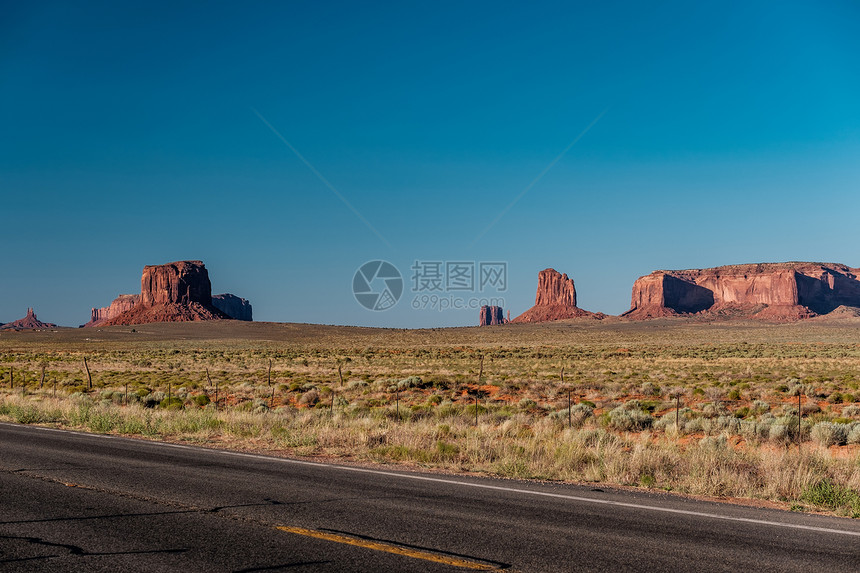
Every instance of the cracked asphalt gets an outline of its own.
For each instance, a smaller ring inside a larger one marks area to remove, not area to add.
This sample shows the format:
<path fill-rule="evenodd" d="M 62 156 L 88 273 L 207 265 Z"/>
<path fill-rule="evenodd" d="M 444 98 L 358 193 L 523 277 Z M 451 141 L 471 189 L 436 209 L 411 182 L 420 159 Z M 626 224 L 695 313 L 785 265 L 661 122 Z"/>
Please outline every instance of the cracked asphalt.
<path fill-rule="evenodd" d="M 0 570 L 7 571 L 422 571 L 486 570 L 539 571 L 721 571 L 760 570 L 841 572 L 860 570 L 860 523 L 851 520 L 691 500 L 663 494 L 413 472 L 309 462 L 0 423 Z"/>

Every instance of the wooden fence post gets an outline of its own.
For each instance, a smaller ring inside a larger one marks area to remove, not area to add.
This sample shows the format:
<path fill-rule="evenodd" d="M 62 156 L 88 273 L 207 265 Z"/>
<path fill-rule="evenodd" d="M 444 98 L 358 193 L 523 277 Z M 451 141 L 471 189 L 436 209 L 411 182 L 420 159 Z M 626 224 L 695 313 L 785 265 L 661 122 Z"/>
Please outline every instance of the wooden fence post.
<path fill-rule="evenodd" d="M 572 427 L 572 398 L 571 396 L 572 392 L 569 388 L 568 391 L 568 423 L 569 427 Z"/>
<path fill-rule="evenodd" d="M 90 371 L 88 367 L 86 356 L 84 356 L 83 360 L 87 376 L 88 382 L 88 390 L 92 390 L 92 380 Z"/>
<path fill-rule="evenodd" d="M 798 430 L 797 432 L 798 436 L 797 440 L 799 450 L 801 447 L 801 434 L 802 408 L 801 404 L 802 396 L 802 389 L 798 389 Z"/>

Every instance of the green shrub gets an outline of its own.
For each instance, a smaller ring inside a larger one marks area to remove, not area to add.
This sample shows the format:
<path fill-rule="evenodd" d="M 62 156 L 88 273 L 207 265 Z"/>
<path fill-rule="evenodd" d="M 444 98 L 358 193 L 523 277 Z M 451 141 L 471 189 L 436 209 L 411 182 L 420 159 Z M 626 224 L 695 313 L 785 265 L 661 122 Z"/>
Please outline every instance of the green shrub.
<path fill-rule="evenodd" d="M 850 429 L 848 433 L 847 440 L 846 440 L 848 444 L 860 444 L 860 424 L 853 424 Z"/>
<path fill-rule="evenodd" d="M 802 441 L 808 436 L 809 430 L 809 424 L 805 420 L 798 429 L 798 417 L 792 414 L 783 416 L 773 419 L 769 434 L 770 439 L 783 445 L 796 442 L 799 436 Z"/>
<path fill-rule="evenodd" d="M 159 391 L 158 391 L 148 394 L 143 397 L 143 405 L 148 408 L 153 408 L 160 404 L 166 397 L 166 393 Z"/>
<path fill-rule="evenodd" d="M 804 415 L 812 414 L 821 412 L 821 408 L 817 404 L 813 403 L 803 403 L 801 410 Z"/>
<path fill-rule="evenodd" d="M 456 445 L 445 442 L 439 439 L 436 444 L 437 456 L 443 459 L 448 459 L 453 457 L 459 453 L 459 449 Z"/>
<path fill-rule="evenodd" d="M 584 403 L 575 404 L 571 409 L 571 418 L 573 426 L 578 427 L 584 424 L 587 419 L 593 415 L 593 407 L 590 406 Z"/>
<path fill-rule="evenodd" d="M 856 418 L 860 417 L 860 407 L 852 404 L 843 408 L 842 413 L 841 411 L 842 416 L 850 418 Z"/>
<path fill-rule="evenodd" d="M 3 409 L 0 413 L 10 415 L 15 422 L 22 424 L 28 424 L 43 422 L 43 417 L 38 408 L 29 405 L 25 406 L 21 406 L 10 404 Z"/>
<path fill-rule="evenodd" d="M 757 414 L 761 414 L 769 411 L 771 407 L 767 402 L 760 400 L 755 400 L 752 404 L 752 410 Z"/>
<path fill-rule="evenodd" d="M 299 397 L 298 403 L 302 405 L 312 406 L 316 405 L 319 401 L 320 397 L 319 392 L 315 390 L 311 390 L 304 393 Z"/>
<path fill-rule="evenodd" d="M 182 409 L 184 408 L 184 403 L 182 399 L 176 396 L 172 396 L 169 398 L 165 398 L 159 403 L 159 407 L 163 409 L 173 410 Z"/>
<path fill-rule="evenodd" d="M 110 433 L 116 429 L 120 422 L 120 418 L 118 414 L 108 406 L 108 408 L 91 409 L 86 424 L 89 430 L 98 433 Z"/>
<path fill-rule="evenodd" d="M 749 407 L 744 406 L 734 411 L 734 414 L 735 418 L 742 419 L 740 418 L 745 418 L 750 415 L 751 411 Z"/>
<path fill-rule="evenodd" d="M 657 396 L 661 395 L 661 388 L 653 383 L 651 382 L 645 382 L 640 388 L 640 393 L 646 396 Z"/>
<path fill-rule="evenodd" d="M 842 424 L 836 424 L 829 422 L 819 422 L 812 427 L 811 434 L 812 439 L 819 444 L 826 447 L 845 444 L 848 436 L 848 427 Z"/>
<path fill-rule="evenodd" d="M 853 517 L 860 517 L 860 494 L 852 489 L 834 483 L 828 479 L 824 479 L 806 488 L 801 495 L 801 500 Z"/>
<path fill-rule="evenodd" d="M 537 408 L 537 403 L 533 400 L 526 398 L 522 398 L 518 404 L 518 407 L 522 410 L 531 410 Z"/>
<path fill-rule="evenodd" d="M 653 417 L 649 414 L 637 409 L 628 410 L 624 406 L 620 406 L 609 412 L 609 424 L 612 428 L 623 431 L 634 431 L 643 430 L 651 426 L 653 422 Z"/>
<path fill-rule="evenodd" d="M 410 388 L 425 388 L 432 385 L 432 383 L 427 383 L 423 382 L 421 378 L 417 376 L 412 376 L 399 381 L 397 384 L 398 389 L 402 390 Z"/>
<path fill-rule="evenodd" d="M 692 409 L 685 407 L 678 410 L 678 426 L 681 431 L 700 431 L 704 429 L 701 425 L 697 426 L 694 420 L 701 422 L 701 418 L 695 418 Z M 676 411 L 672 409 L 654 421 L 653 426 L 655 429 L 662 430 L 674 429 L 676 424 Z"/>
<path fill-rule="evenodd" d="M 476 414 L 476 410 L 479 415 L 486 414 L 488 410 L 485 406 L 478 404 L 477 407 L 474 402 L 464 408 L 464 413 L 473 419 Z"/>
<path fill-rule="evenodd" d="M 788 425 L 781 423 L 774 423 L 769 426 L 769 439 L 773 441 L 784 445 L 793 441 L 792 433 Z"/>

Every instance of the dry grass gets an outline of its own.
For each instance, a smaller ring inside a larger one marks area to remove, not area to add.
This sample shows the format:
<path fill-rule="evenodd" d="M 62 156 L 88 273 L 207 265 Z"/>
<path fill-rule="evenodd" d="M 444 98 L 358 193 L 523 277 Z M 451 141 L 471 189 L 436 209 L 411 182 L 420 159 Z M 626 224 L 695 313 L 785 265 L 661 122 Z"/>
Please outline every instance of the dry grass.
<path fill-rule="evenodd" d="M 858 321 L 785 325 L 703 324 L 686 319 L 642 323 L 577 321 L 539 325 L 414 331 L 233 323 L 166 325 L 114 329 L 0 334 L 0 419 L 307 456 L 329 456 L 518 477 L 618 484 L 712 496 L 752 498 L 790 503 L 796 509 L 818 509 L 860 517 L 860 377 L 856 374 L 860 353 Z M 86 355 L 95 386 L 89 391 L 81 362 Z M 797 393 L 803 399 L 802 420 L 797 419 Z M 480 356 L 484 357 L 483 378 L 477 383 Z M 214 399 L 217 381 L 219 409 L 206 401 Z M 42 364 L 46 370 L 44 386 L 39 387 Z M 9 367 L 16 373 L 10 389 Z M 568 395 L 575 406 L 568 415 Z"/>

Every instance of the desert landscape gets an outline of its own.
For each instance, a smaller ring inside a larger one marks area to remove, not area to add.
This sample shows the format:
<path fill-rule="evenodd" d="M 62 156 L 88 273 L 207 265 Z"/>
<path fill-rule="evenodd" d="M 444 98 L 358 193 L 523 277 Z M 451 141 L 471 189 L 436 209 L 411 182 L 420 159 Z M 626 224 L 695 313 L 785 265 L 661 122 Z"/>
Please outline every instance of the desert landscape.
<path fill-rule="evenodd" d="M 706 322 L 678 317 L 643 321 L 576 319 L 545 323 L 446 329 L 406 330 L 229 321 L 166 323 L 100 329 L 6 332 L 0 335 L 2 361 L 0 419 L 283 455 L 417 466 L 447 471 L 483 473 L 507 477 L 615 484 L 722 498 L 740 498 L 778 504 L 799 511 L 827 511 L 855 518 L 860 510 L 857 459 L 860 442 L 860 379 L 855 368 L 860 354 L 857 318 L 777 324 L 745 321 Z"/>
<path fill-rule="evenodd" d="M 670 2 L 429 3 L 11 3 L 5 11 L 0 168 L 4 222 L 0 292 L 0 571 L 345 572 L 499 571 L 856 572 L 860 561 L 860 294 L 859 229 L 849 218 L 860 209 L 860 43 L 858 2 L 688 3 Z"/>
<path fill-rule="evenodd" d="M 579 309 L 573 280 L 550 268 L 539 273 L 535 306 L 509 323 L 497 309 L 495 326 L 408 330 L 234 321 L 212 305 L 208 275 L 199 260 L 144 267 L 141 294 L 114 316 L 100 308 L 89 328 L 59 329 L 34 318 L 0 334 L 2 355 L 0 419 L 294 456 L 417 466 L 436 470 L 487 474 L 512 478 L 602 483 L 718 498 L 756 500 L 800 511 L 823 511 L 859 517 L 860 392 L 858 328 L 855 277 L 846 266 L 802 263 L 739 266 L 701 271 L 659 272 L 639 279 L 633 289 L 633 308 L 622 318 Z M 708 300 L 703 309 L 685 301 Z"/>

